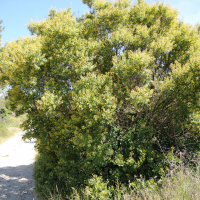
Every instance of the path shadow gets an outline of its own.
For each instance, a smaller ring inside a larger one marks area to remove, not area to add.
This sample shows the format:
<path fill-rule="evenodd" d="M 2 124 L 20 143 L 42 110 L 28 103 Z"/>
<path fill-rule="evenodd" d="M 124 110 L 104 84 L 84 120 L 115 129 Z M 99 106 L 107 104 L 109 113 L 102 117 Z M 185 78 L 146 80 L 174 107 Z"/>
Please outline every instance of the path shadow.
<path fill-rule="evenodd" d="M 34 184 L 33 174 L 34 164 L 29 164 L 31 165 L 24 165 L 13 167 L 4 167 L 0 168 L 0 199 L 3 200 L 3 199 L 10 200 L 38 200 L 35 193 L 34 188 Z"/>

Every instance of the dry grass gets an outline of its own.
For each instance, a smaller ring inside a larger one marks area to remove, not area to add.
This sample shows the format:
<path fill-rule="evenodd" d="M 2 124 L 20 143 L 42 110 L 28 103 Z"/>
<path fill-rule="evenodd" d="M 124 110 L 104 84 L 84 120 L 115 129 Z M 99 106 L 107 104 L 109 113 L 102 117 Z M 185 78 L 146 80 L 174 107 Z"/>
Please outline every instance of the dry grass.
<path fill-rule="evenodd" d="M 163 199 L 164 200 L 181 200 L 179 199 L 189 200 L 193 199 L 196 200 L 200 199 L 200 175 L 199 171 L 194 171 L 190 169 L 182 167 L 181 167 L 180 171 L 170 177 L 166 177 L 163 183 L 162 187 L 157 190 L 150 190 L 147 188 L 143 188 L 142 190 L 138 191 L 138 193 L 136 197 L 130 197 L 132 196 L 126 194 L 123 199 L 129 200 L 135 199 L 140 200 L 159 200 Z"/>
<path fill-rule="evenodd" d="M 25 114 L 18 117 L 10 116 L 12 115 L 7 116 L 7 117 L 6 121 L 0 120 L 0 144 L 13 137 L 18 133 L 22 131 L 22 129 L 20 129 L 20 124 L 26 119 L 26 115 Z"/>

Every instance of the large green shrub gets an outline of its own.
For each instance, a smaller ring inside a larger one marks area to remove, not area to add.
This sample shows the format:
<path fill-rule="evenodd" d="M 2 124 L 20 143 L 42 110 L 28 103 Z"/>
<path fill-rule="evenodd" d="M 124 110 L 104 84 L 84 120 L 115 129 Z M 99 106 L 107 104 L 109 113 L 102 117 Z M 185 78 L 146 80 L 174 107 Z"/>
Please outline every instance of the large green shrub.
<path fill-rule="evenodd" d="M 122 183 L 127 183 L 134 180 L 134 176 L 142 176 L 148 179 L 156 176 L 161 178 L 167 169 L 165 158 L 170 152 L 179 153 L 199 150 L 199 105 L 200 46 L 198 30 L 180 21 L 177 17 L 178 12 L 170 7 L 161 3 L 150 5 L 140 0 L 133 6 L 129 0 L 119 0 L 114 3 L 102 0 L 82 1 L 90 7 L 90 12 L 78 18 L 73 15 L 70 9 L 61 11 L 51 10 L 47 19 L 43 21 L 31 21 L 28 27 L 34 36 L 20 39 L 7 44 L 1 53 L 0 76 L 2 83 L 12 86 L 8 93 L 10 108 L 18 114 L 28 112 L 28 118 L 23 124 L 26 134 L 25 138 L 36 138 L 40 164 L 36 174 L 36 189 L 45 191 L 46 186 L 57 186 L 68 194 L 72 191 L 72 187 L 78 189 L 86 186 L 93 175 L 101 176 L 105 182 L 109 181 L 109 186 L 115 186 L 117 180 Z"/>

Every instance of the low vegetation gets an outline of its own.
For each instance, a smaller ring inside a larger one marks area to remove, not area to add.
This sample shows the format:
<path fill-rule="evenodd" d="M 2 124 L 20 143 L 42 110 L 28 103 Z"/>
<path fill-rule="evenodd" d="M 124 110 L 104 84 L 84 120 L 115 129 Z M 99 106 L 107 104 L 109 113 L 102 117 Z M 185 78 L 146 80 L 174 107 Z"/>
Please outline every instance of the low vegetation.
<path fill-rule="evenodd" d="M 192 163 L 190 160 L 190 166 L 180 162 L 178 163 L 171 160 L 170 163 L 170 167 L 167 174 L 160 179 L 156 181 L 156 180 L 147 181 L 142 177 L 135 177 L 135 181 L 133 183 L 129 183 L 128 187 L 123 186 L 117 183 L 115 189 L 107 187 L 107 183 L 103 182 L 102 177 L 94 176 L 91 180 L 90 185 L 84 189 L 81 193 L 74 189 L 72 196 L 63 196 L 61 191 L 57 186 L 53 188 L 47 188 L 49 191 L 49 193 L 40 193 L 41 199 L 56 200 L 95 200 L 97 199 L 102 200 L 106 199 L 121 200 L 178 200 L 183 199 L 185 200 L 200 199 L 200 158 L 198 155 Z M 36 171 L 39 164 L 38 161 L 36 165 Z"/>

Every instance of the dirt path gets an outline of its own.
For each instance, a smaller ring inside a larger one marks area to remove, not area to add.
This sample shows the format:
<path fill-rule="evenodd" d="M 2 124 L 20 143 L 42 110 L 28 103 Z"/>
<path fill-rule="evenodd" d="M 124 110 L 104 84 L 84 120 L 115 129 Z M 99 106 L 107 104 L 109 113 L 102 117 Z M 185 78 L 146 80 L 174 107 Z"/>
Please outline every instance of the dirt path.
<path fill-rule="evenodd" d="M 34 148 L 35 142 L 27 140 L 24 143 L 21 139 L 23 134 L 22 132 L 15 136 L 15 137 L 0 145 L 0 198 L 1 200 L 5 199 L 10 200 L 38 200 L 35 193 L 34 189 L 34 185 L 33 172 L 35 152 Z"/>

